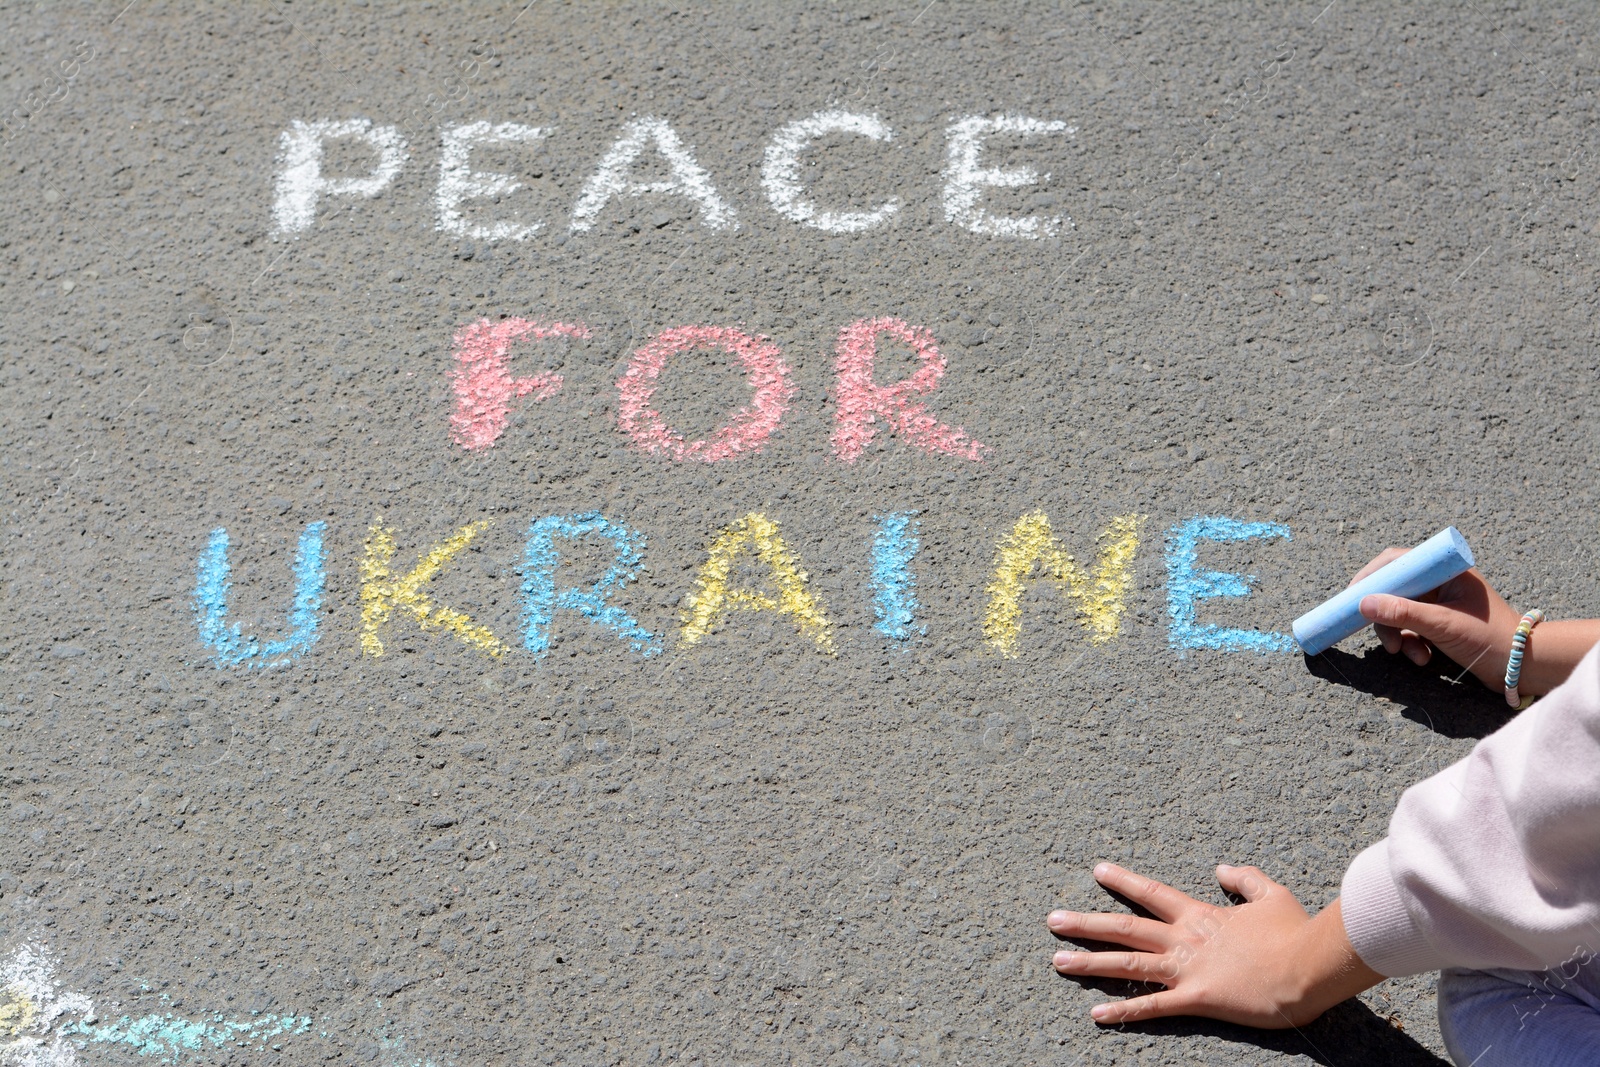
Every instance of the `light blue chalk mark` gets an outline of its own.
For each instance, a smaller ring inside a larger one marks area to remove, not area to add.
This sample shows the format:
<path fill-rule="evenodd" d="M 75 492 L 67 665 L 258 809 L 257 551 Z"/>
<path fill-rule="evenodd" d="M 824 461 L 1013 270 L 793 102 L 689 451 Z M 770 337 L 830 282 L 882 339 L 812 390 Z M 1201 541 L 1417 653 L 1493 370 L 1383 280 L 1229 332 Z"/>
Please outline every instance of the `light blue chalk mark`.
<path fill-rule="evenodd" d="M 1196 516 L 1173 527 L 1167 536 L 1166 559 L 1168 575 L 1169 644 L 1176 649 L 1207 649 L 1224 651 L 1289 652 L 1297 647 L 1290 634 L 1224 627 L 1196 622 L 1196 603 L 1204 599 L 1248 597 L 1257 577 L 1226 572 L 1196 570 L 1197 545 L 1199 541 L 1228 542 L 1268 538 L 1292 539 L 1288 525 L 1265 522 L 1243 522 L 1226 517 Z"/>
<path fill-rule="evenodd" d="M 218 1014 L 209 1021 L 189 1019 L 171 1014 L 151 1014 L 136 1018 L 125 1016 L 111 1023 L 95 1025 L 80 1022 L 64 1027 L 62 1033 L 85 1048 L 91 1045 L 122 1046 L 138 1055 L 175 1065 L 187 1053 L 205 1052 L 230 1046 L 251 1045 L 263 1050 L 276 1036 L 307 1034 L 311 1029 L 312 1019 L 292 1016 L 266 1015 L 246 1020 L 229 1020 Z"/>
<path fill-rule="evenodd" d="M 238 623 L 227 623 L 230 567 L 228 554 L 229 540 L 225 527 L 212 530 L 206 550 L 200 555 L 194 608 L 201 642 L 213 650 L 213 661 L 218 668 L 238 666 L 261 668 L 283 666 L 310 649 L 319 639 L 317 615 L 325 585 L 323 538 L 327 523 L 320 521 L 309 524 L 300 536 L 294 567 L 295 593 L 289 620 L 291 631 L 288 637 L 263 643 L 255 636 L 242 637 Z"/>
<path fill-rule="evenodd" d="M 874 517 L 879 523 L 872 545 L 872 584 L 874 595 L 875 628 L 887 637 L 900 642 L 908 642 L 914 635 L 926 635 L 926 626 L 913 626 L 920 605 L 916 595 L 916 581 L 910 567 L 920 548 L 920 524 L 913 519 L 919 512 L 912 510 Z"/>
<path fill-rule="evenodd" d="M 379 1042 L 384 1052 L 383 1058 L 385 1067 L 446 1067 L 446 1063 L 427 1057 L 413 1057 L 408 1052 L 406 1039 L 402 1036 L 395 1038 L 379 1037 Z"/>
<path fill-rule="evenodd" d="M 661 641 L 621 608 L 607 602 L 610 596 L 635 579 L 642 565 L 641 554 L 646 544 L 645 536 L 619 523 L 611 523 L 597 511 L 567 515 L 551 515 L 536 520 L 530 525 L 523 569 L 524 643 L 528 650 L 540 659 L 548 652 L 554 615 L 559 610 L 576 611 L 630 643 L 633 651 L 649 657 L 662 651 Z M 577 541 L 594 534 L 611 540 L 615 551 L 613 562 L 604 575 L 587 590 L 573 587 L 557 590 L 555 580 L 559 555 L 555 543 L 556 537 Z"/>

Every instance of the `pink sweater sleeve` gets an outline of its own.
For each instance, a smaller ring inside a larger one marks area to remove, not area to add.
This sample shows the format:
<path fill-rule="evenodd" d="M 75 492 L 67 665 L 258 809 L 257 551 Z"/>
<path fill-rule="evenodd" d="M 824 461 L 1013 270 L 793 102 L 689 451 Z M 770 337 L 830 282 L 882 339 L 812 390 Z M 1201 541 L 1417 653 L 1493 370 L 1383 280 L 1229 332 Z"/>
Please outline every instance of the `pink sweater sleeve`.
<path fill-rule="evenodd" d="M 1356 951 L 1369 967 L 1387 976 L 1404 976 L 1448 967 L 1548 969 L 1583 951 L 1600 951 L 1600 648 L 1599 644 L 1586 655 L 1566 682 L 1476 746 L 1466 758 L 1405 791 L 1391 820 L 1388 837 L 1360 853 L 1343 878 L 1341 905 L 1346 930 Z"/>

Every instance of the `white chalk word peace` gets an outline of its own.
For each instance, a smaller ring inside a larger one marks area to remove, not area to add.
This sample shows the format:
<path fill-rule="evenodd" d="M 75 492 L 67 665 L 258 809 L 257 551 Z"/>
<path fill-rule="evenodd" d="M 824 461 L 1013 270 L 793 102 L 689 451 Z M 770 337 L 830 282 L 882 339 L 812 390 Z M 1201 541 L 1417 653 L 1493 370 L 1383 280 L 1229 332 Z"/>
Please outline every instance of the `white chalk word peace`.
<path fill-rule="evenodd" d="M 294 237 L 312 231 L 327 200 L 349 207 L 389 190 L 411 160 L 411 148 L 399 127 L 360 118 L 295 120 L 280 134 L 271 213 L 276 237 Z M 602 218 L 621 217 L 638 209 L 627 202 L 677 203 L 706 230 L 728 233 L 738 230 L 741 207 L 727 197 L 673 125 L 657 115 L 627 121 L 582 184 L 561 229 L 571 236 L 591 232 Z M 984 153 L 1033 140 L 1048 146 L 1074 139 L 1077 130 L 1063 121 L 1005 114 L 958 116 L 947 126 L 939 203 L 946 221 L 973 234 L 993 238 L 1031 240 L 1056 236 L 1074 223 L 1068 215 L 1004 214 L 985 202 L 988 192 L 1049 184 L 1052 175 L 1030 166 L 995 166 Z M 762 149 L 759 184 L 762 196 L 776 216 L 800 226 L 838 234 L 871 232 L 887 225 L 903 209 L 902 199 L 892 196 L 867 205 L 821 203 L 804 176 L 825 161 L 824 142 L 841 136 L 868 143 L 876 151 L 896 151 L 897 132 L 878 115 L 830 108 L 781 125 Z M 519 146 L 530 153 L 560 134 L 559 128 L 479 121 L 440 128 L 433 228 L 441 232 L 480 241 L 522 241 L 548 230 L 547 219 L 522 216 L 500 203 L 537 175 L 474 169 L 473 152 Z M 327 148 L 337 141 L 372 152 L 366 173 L 333 177 L 324 172 Z"/>

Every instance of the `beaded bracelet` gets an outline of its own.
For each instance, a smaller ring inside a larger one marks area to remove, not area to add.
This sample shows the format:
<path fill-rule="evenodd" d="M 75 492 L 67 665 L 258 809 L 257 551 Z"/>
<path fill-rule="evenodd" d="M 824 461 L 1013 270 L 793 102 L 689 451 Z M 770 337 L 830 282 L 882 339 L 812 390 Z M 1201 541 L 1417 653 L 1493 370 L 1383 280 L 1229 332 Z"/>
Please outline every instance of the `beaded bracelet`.
<path fill-rule="evenodd" d="M 1533 609 L 1522 615 L 1512 640 L 1512 646 L 1504 678 L 1505 699 L 1510 707 L 1519 708 L 1521 700 L 1518 690 L 1518 685 L 1526 644 L 1533 628 L 1546 617 L 1540 609 Z"/>

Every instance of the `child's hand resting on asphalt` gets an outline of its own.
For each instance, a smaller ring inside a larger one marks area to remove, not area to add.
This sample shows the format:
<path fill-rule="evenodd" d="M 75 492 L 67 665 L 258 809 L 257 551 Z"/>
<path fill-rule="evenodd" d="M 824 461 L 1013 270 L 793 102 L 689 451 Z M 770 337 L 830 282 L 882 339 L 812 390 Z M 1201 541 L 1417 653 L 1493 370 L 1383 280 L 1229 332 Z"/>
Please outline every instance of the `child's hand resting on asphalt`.
<path fill-rule="evenodd" d="M 1106 862 L 1094 869 L 1096 880 L 1156 916 L 1153 920 L 1129 914 L 1090 914 L 1059 910 L 1048 915 L 1047 924 L 1056 936 L 1109 942 L 1127 946 L 1132 952 L 1057 951 L 1052 963 L 1065 976 L 1091 976 L 1161 984 L 1165 989 L 1094 1007 L 1090 1014 L 1099 1023 L 1114 1024 L 1174 1015 L 1204 1016 L 1261 1028 L 1283 1028 L 1305 1024 L 1332 1006 L 1384 980 L 1360 960 L 1346 934 L 1337 900 L 1313 918 L 1289 891 L 1253 867 L 1218 866 L 1217 879 L 1224 889 L 1245 898 L 1245 904 L 1214 907 L 1175 889 Z"/>
<path fill-rule="evenodd" d="M 1360 602 L 1361 615 L 1373 622 L 1378 638 L 1389 653 L 1403 653 L 1417 665 L 1428 665 L 1435 648 L 1493 690 L 1501 691 L 1513 636 L 1521 615 L 1473 568 L 1415 600 L 1384 594 L 1369 595 Z M 1551 620 L 1536 626 L 1529 638 L 1518 689 L 1525 694 L 1542 695 L 1561 683 L 1600 636 L 1600 620 Z M 1350 581 L 1355 583 L 1409 550 L 1392 546 L 1369 562 Z"/>

